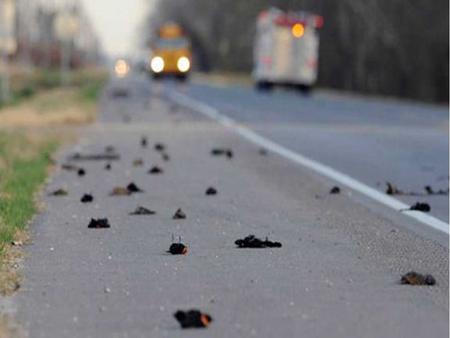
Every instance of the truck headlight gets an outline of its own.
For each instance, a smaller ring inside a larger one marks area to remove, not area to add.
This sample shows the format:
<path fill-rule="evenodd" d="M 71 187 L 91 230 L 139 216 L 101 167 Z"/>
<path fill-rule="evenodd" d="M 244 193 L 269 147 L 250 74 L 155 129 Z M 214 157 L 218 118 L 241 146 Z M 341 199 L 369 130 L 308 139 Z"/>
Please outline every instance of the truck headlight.
<path fill-rule="evenodd" d="M 177 67 L 179 71 L 184 73 L 190 70 L 191 64 L 189 58 L 188 58 L 184 56 L 182 57 L 180 57 L 177 62 Z"/>
<path fill-rule="evenodd" d="M 159 73 L 163 71 L 165 66 L 165 63 L 163 58 L 159 56 L 155 56 L 157 57 L 153 57 L 151 61 L 151 68 L 154 73 Z"/>

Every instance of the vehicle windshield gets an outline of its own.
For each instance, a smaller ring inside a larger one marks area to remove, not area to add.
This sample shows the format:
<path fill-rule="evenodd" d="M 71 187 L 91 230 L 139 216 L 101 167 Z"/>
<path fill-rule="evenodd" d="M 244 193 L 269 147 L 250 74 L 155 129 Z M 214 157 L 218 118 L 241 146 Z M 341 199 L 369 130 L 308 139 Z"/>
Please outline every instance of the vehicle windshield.
<path fill-rule="evenodd" d="M 186 48 L 190 45 L 189 44 L 188 40 L 185 38 L 177 38 L 173 39 L 160 39 L 156 41 L 155 46 L 158 49 L 177 49 Z"/>

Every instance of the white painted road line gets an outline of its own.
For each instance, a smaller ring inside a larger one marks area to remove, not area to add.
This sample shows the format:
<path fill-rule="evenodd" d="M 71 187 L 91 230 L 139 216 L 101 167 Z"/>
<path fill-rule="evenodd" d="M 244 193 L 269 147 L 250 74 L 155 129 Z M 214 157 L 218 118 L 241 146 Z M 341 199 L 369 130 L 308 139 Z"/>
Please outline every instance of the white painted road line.
<path fill-rule="evenodd" d="M 199 112 L 208 117 L 218 122 L 222 125 L 233 130 L 242 137 L 253 143 L 288 159 L 352 189 L 388 207 L 397 211 L 404 209 L 409 209 L 410 206 L 367 185 L 353 178 L 330 167 L 286 148 L 256 133 L 250 129 L 238 123 L 232 119 L 220 113 L 217 109 L 183 94 L 173 91 L 169 91 L 169 98 L 179 104 Z M 434 217 L 418 211 L 406 211 L 402 213 L 428 226 L 448 234 L 450 225 Z"/>

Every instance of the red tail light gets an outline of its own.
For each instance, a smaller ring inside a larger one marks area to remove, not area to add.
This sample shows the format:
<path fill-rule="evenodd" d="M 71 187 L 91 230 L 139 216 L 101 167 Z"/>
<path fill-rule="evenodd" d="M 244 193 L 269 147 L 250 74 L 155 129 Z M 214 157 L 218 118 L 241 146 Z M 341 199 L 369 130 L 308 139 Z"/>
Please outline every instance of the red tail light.
<path fill-rule="evenodd" d="M 302 24 L 300 25 L 306 26 L 306 24 L 305 20 L 298 20 L 300 19 L 290 17 L 286 15 L 279 15 L 274 21 L 276 25 L 283 26 L 291 27 L 297 24 Z"/>
<path fill-rule="evenodd" d="M 263 11 L 259 13 L 258 19 L 264 19 L 268 16 L 268 12 L 267 11 Z"/>
<path fill-rule="evenodd" d="M 324 20 L 323 16 L 315 16 L 315 27 L 319 29 L 323 27 L 324 25 Z"/>

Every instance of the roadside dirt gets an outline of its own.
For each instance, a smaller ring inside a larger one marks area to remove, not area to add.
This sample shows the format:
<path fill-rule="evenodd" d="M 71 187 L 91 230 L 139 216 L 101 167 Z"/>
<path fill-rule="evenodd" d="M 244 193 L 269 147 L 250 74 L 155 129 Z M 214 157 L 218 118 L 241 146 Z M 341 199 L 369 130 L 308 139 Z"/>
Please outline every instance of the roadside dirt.
<path fill-rule="evenodd" d="M 8 128 L 23 127 L 28 128 L 45 127 L 59 125 L 78 125 L 90 123 L 95 120 L 95 107 L 80 101 L 78 88 L 63 88 L 61 89 L 56 89 L 41 93 L 26 102 L 0 110 L 0 125 L 2 128 Z"/>
<path fill-rule="evenodd" d="M 22 331 L 8 316 L 4 315 L 0 315 L 0 338 L 22 338 L 26 336 L 22 333 Z"/>

